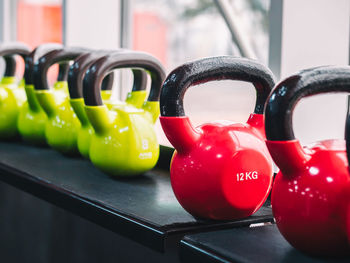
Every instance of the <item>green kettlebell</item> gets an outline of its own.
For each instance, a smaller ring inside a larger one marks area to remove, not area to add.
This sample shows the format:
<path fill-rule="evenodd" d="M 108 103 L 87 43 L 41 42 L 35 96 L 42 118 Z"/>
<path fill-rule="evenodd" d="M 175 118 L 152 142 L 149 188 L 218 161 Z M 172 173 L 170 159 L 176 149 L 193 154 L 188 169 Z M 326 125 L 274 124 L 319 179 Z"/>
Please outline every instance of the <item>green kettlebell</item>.
<path fill-rule="evenodd" d="M 15 61 L 9 57 L 15 55 L 19 55 L 25 60 L 26 56 L 30 54 L 30 49 L 27 45 L 20 43 L 12 43 L 0 46 L 0 56 L 4 57 L 6 63 L 9 63 L 10 68 L 5 70 L 5 76 L 1 79 L 0 88 L 0 139 L 12 139 L 18 136 L 17 124 L 17 120 L 19 112 L 25 101 L 25 93 L 23 87 L 23 82 L 18 83 L 18 82 L 14 76 L 6 76 L 10 73 L 13 74 L 15 70 Z"/>
<path fill-rule="evenodd" d="M 46 145 L 45 130 L 45 126 L 47 121 L 47 117 L 45 112 L 41 107 L 36 97 L 34 89 L 33 75 L 34 65 L 39 58 L 49 52 L 56 50 L 62 49 L 62 45 L 58 44 L 50 43 L 48 44 L 43 44 L 34 49 L 26 58 L 25 63 L 25 71 L 24 75 L 25 83 L 25 87 L 24 87 L 27 99 L 20 111 L 17 123 L 17 127 L 20 134 L 23 140 L 29 143 L 36 145 Z M 59 64 L 59 72 L 57 80 L 59 82 L 65 81 L 68 67 L 68 64 Z"/>
<path fill-rule="evenodd" d="M 154 124 L 159 116 L 159 99 L 162 83 L 165 78 L 165 72 L 161 64 L 157 59 L 150 55 L 142 52 L 124 52 L 111 54 L 96 61 L 89 69 L 86 73 L 83 83 L 83 93 L 85 105 L 85 110 L 88 118 L 95 131 L 91 138 L 90 153 L 90 159 L 95 166 L 107 174 L 115 176 L 131 176 L 141 174 L 153 168 L 157 162 L 159 155 L 159 146 L 154 128 Z M 100 94 L 100 89 L 103 78 L 109 72 L 114 69 L 127 67 L 130 68 L 143 68 L 148 72 L 151 78 L 151 89 L 148 98 L 140 109 L 129 104 L 121 105 L 114 105 L 109 109 L 103 102 Z"/>
<path fill-rule="evenodd" d="M 88 67 L 99 58 L 107 54 L 108 53 L 99 51 L 81 55 L 81 56 L 76 59 L 69 69 L 68 78 L 68 84 L 70 96 L 70 103 L 80 121 L 81 125 L 78 135 L 78 149 L 82 156 L 89 159 L 89 150 L 91 137 L 94 131 L 86 115 L 84 107 L 83 90 L 82 83 L 83 85 L 83 78 Z M 134 83 L 132 91 L 129 93 L 125 102 L 117 101 L 119 102 L 114 102 L 110 101 L 111 89 L 113 82 L 113 73 L 109 74 L 106 78 L 103 79 L 101 92 L 104 103 L 109 107 L 112 105 L 129 103 L 137 107 L 141 107 L 143 102 L 146 97 L 147 74 L 143 71 L 139 70 L 133 70 L 134 78 Z"/>
<path fill-rule="evenodd" d="M 65 49 L 55 50 L 50 52 L 41 57 L 35 64 L 34 69 L 34 85 L 36 97 L 40 105 L 46 114 L 48 119 L 45 125 L 45 135 L 48 145 L 54 149 L 64 154 L 71 155 L 78 154 L 77 143 L 77 136 L 81 125 L 69 102 L 68 89 L 68 85 L 66 81 L 59 81 L 55 83 L 54 89 L 50 89 L 47 80 L 47 73 L 50 66 L 56 63 L 68 62 L 75 59 L 87 50 L 79 48 L 63 48 Z"/>

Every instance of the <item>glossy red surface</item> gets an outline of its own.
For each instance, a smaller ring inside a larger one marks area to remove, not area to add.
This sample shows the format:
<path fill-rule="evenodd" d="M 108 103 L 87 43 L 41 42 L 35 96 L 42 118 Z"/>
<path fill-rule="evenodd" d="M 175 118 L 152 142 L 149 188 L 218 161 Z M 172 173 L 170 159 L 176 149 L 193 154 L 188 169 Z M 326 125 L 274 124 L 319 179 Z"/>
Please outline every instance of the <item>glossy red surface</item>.
<path fill-rule="evenodd" d="M 344 223 L 345 191 L 350 182 L 345 150 L 345 143 L 341 141 L 329 140 L 318 143 L 311 147 L 302 148 L 298 140 L 291 141 L 267 141 L 267 145 L 272 157 L 280 170 L 275 179 L 272 191 L 272 207 L 278 228 L 289 243 L 296 248 L 309 254 L 338 256 L 350 253 L 350 249 L 347 239 Z"/>
<path fill-rule="evenodd" d="M 350 247 L 350 184 L 349 182 L 346 192 L 347 199 L 346 207 L 345 212 L 346 210 L 346 215 L 345 219 L 348 238 L 349 245 Z"/>
<path fill-rule="evenodd" d="M 249 216 L 259 209 L 266 199 L 271 188 L 273 172 L 272 161 L 265 144 L 264 139 L 263 116 L 259 114 L 252 114 L 246 124 L 226 122 L 217 122 L 205 124 L 193 129 L 188 117 L 160 117 L 163 129 L 169 140 L 176 149 L 171 164 L 171 182 L 174 193 L 179 202 L 188 212 L 197 217 L 221 220 L 237 219 Z"/>

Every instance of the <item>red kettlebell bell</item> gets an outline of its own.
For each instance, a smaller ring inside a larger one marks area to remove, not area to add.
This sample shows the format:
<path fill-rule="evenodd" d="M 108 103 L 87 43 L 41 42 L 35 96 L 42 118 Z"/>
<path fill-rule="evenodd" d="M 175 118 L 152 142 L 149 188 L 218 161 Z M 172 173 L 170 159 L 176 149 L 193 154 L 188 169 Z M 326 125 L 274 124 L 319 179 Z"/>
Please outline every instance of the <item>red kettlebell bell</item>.
<path fill-rule="evenodd" d="M 272 161 L 265 144 L 263 108 L 266 100 L 274 84 L 274 78 L 272 72 L 258 62 L 248 59 L 225 56 L 203 59 L 185 64 L 177 68 L 170 73 L 164 83 L 160 99 L 160 107 L 161 113 L 160 122 L 167 137 L 176 150 L 173 156 L 171 164 L 171 184 L 176 197 L 182 207 L 195 217 L 223 220 L 230 220 L 248 217 L 258 210 L 265 201 L 271 188 L 273 172 Z M 225 79 L 245 81 L 253 83 L 257 93 L 256 103 L 254 112 L 246 123 L 216 122 L 203 124 L 195 129 L 192 125 L 189 118 L 184 114 L 183 100 L 186 90 L 191 86 L 215 80 L 223 80 Z"/>
<path fill-rule="evenodd" d="M 278 84 L 270 95 L 265 110 L 265 122 L 267 145 L 273 159 L 280 170 L 276 177 L 272 191 L 272 209 L 278 227 L 281 233 L 291 245 L 300 250 L 313 255 L 339 256 L 350 252 L 350 248 L 347 242 L 343 220 L 343 194 L 346 186 L 350 180 L 346 157 L 344 140 L 326 140 L 309 147 L 303 147 L 294 135 L 292 125 L 292 113 L 298 101 L 304 97 L 330 92 L 350 92 L 350 67 L 336 67 L 324 66 L 301 71 L 287 78 Z"/>
<path fill-rule="evenodd" d="M 345 219 L 344 217 L 346 227 L 349 244 L 350 246 L 350 183 L 349 181 L 345 194 L 345 210 L 344 208 L 345 214 Z M 348 164 L 350 163 L 350 115 L 348 111 L 348 114 L 346 124 L 346 129 L 345 133 L 346 145 L 347 154 Z M 349 168 L 349 175 L 350 173 L 350 166 Z"/>

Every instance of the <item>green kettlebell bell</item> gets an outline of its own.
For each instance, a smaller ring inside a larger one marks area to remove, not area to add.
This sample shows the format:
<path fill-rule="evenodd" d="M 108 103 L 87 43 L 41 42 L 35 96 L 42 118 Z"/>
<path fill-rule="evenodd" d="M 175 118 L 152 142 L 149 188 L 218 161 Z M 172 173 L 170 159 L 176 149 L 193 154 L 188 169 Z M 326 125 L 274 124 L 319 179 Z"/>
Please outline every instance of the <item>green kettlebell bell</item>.
<path fill-rule="evenodd" d="M 88 67 L 99 58 L 107 54 L 105 51 L 96 51 L 88 54 L 84 54 L 77 58 L 71 66 L 68 75 L 68 84 L 70 96 L 70 103 L 80 121 L 81 125 L 78 135 L 78 139 L 77 143 L 80 154 L 86 158 L 89 158 L 89 150 L 91 137 L 94 131 L 86 115 L 84 107 L 83 90 L 83 78 Z M 146 96 L 147 75 L 144 71 L 138 70 L 133 70 L 134 82 L 132 92 L 129 93 L 125 102 L 120 101 L 116 102 L 110 100 L 114 74 L 110 73 L 107 77 L 103 79 L 101 95 L 104 102 L 109 108 L 112 105 L 129 103 L 137 107 L 141 107 Z"/>
<path fill-rule="evenodd" d="M 73 60 L 83 53 L 87 51 L 86 49 L 76 48 L 63 48 L 65 49 L 55 50 L 50 52 L 41 57 L 35 64 L 34 69 L 34 85 L 36 97 L 40 105 L 46 114 L 48 119 L 45 125 L 45 135 L 48 145 L 54 149 L 64 154 L 71 155 L 78 154 L 77 143 L 77 136 L 81 125 L 69 102 L 68 89 L 68 85 L 66 81 L 56 82 L 54 89 L 50 89 L 47 80 L 47 73 L 50 66 L 56 63 L 68 62 Z"/>
<path fill-rule="evenodd" d="M 25 83 L 25 87 L 24 87 L 27 99 L 20 111 L 17 123 L 17 127 L 20 134 L 23 140 L 29 143 L 36 145 L 46 145 L 45 130 L 45 126 L 47 121 L 47 117 L 45 112 L 41 107 L 36 97 L 34 89 L 33 75 L 34 65 L 39 58 L 49 52 L 56 50 L 62 49 L 62 45 L 53 43 L 49 43 L 47 44 L 43 44 L 34 49 L 26 58 L 25 63 L 25 70 L 24 75 Z M 65 81 L 68 68 L 68 64 L 59 64 L 59 72 L 57 80 L 59 82 Z"/>
<path fill-rule="evenodd" d="M 161 64 L 157 59 L 150 55 L 142 52 L 125 51 L 125 52 L 111 54 L 96 61 L 89 69 L 86 73 L 83 83 L 83 92 L 86 114 L 96 133 L 92 135 L 90 149 L 90 159 L 95 166 L 107 174 L 115 176 L 131 176 L 141 174 L 151 169 L 156 165 L 159 155 L 159 146 L 154 128 L 154 124 L 159 116 L 159 99 L 162 83 L 165 78 L 165 72 Z M 143 68 L 148 72 L 151 78 L 151 89 L 148 98 L 140 109 L 129 104 L 121 105 L 114 105 L 109 109 L 103 102 L 100 93 L 100 88 L 104 76 L 114 69 L 127 67 L 130 68 Z"/>
<path fill-rule="evenodd" d="M 25 60 L 26 56 L 29 55 L 30 51 L 29 47 L 27 45 L 20 43 L 13 43 L 0 46 L 0 56 L 3 56 L 5 58 L 5 62 L 10 63 L 9 65 L 10 67 L 7 73 L 5 69 L 5 75 L 2 79 L 0 85 L 0 139 L 12 139 L 18 136 L 17 124 L 17 120 L 19 112 L 25 101 L 25 93 L 23 87 L 23 82 L 18 83 L 14 76 L 5 76 L 9 73 L 14 73 L 15 70 L 10 68 L 16 64 L 10 57 L 13 55 L 19 55 Z"/>

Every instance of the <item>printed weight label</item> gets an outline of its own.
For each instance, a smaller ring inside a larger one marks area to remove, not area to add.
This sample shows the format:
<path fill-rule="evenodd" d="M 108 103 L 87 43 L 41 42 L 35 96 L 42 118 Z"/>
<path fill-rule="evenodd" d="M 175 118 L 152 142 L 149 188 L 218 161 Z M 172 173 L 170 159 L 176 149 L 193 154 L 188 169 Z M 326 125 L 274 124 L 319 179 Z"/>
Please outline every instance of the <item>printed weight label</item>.
<path fill-rule="evenodd" d="M 258 172 L 256 171 L 252 171 L 254 172 L 247 172 L 241 173 L 237 173 L 236 176 L 237 181 L 241 181 L 254 180 L 258 179 Z"/>
<path fill-rule="evenodd" d="M 145 153 L 140 153 L 139 155 L 139 159 L 151 159 L 152 157 L 152 152 L 147 152 Z"/>
<path fill-rule="evenodd" d="M 149 148 L 149 144 L 147 139 L 143 139 L 142 142 L 142 148 L 143 150 L 147 150 Z"/>

